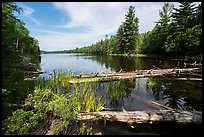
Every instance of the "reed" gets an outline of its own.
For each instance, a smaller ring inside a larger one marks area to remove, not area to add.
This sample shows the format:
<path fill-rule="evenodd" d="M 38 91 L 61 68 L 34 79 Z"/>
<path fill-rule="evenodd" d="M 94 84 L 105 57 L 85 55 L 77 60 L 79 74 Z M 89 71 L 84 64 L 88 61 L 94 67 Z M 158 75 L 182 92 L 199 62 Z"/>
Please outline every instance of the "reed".
<path fill-rule="evenodd" d="M 42 78 L 38 78 L 35 82 L 34 92 L 30 93 L 27 97 L 25 101 L 25 105 L 28 106 L 32 106 L 34 107 L 33 114 L 43 119 L 46 119 L 47 115 L 51 115 L 55 117 L 60 117 L 59 130 L 63 129 L 67 129 L 70 123 L 70 121 L 77 121 L 77 114 L 84 111 L 89 112 L 100 111 L 100 110 L 104 104 L 105 104 L 102 96 L 97 96 L 97 91 L 98 85 L 94 85 L 86 82 L 85 83 L 77 84 L 70 84 L 69 81 L 72 76 L 73 75 L 66 75 L 64 76 L 65 73 L 61 71 L 53 71 L 54 75 L 53 77 L 48 79 Z M 22 117 L 20 113 L 13 113 L 16 115 L 12 115 L 9 119 L 13 119 L 16 117 Z M 39 121 L 35 120 L 28 124 L 36 123 L 35 124 L 36 126 L 40 124 Z M 20 128 L 15 128 L 19 130 L 14 132 L 8 133 L 9 134 L 21 133 Z M 14 124 L 13 122 L 11 127 L 15 127 L 15 122 Z M 29 131 L 25 131 L 28 132 L 25 134 L 30 134 Z M 91 131 L 87 129 L 87 131 L 89 131 L 90 132 Z M 12 131 L 10 130 L 8 129 L 8 131 Z M 26 121 L 25 124 L 26 126 Z"/>

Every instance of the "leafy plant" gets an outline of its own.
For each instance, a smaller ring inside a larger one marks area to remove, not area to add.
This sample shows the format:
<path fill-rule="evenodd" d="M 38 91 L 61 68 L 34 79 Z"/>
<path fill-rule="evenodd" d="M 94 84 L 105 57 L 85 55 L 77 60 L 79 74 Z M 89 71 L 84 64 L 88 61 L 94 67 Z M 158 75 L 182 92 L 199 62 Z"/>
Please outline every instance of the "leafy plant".
<path fill-rule="evenodd" d="M 34 92 L 28 95 L 25 101 L 25 106 L 34 106 L 34 112 L 27 112 L 23 110 L 19 110 L 14 113 L 8 120 L 8 124 L 10 127 L 8 130 L 7 134 L 29 134 L 31 131 L 31 129 L 34 129 L 39 121 L 39 119 L 45 119 L 48 114 L 60 118 L 60 129 L 66 129 L 69 124 L 70 120 L 73 121 L 77 121 L 77 113 L 84 111 L 88 112 L 93 111 L 99 111 L 104 104 L 103 97 L 101 96 L 97 96 L 97 85 L 92 85 L 88 83 L 74 84 L 75 85 L 66 84 L 71 76 L 56 76 L 56 77 L 52 79 L 38 79 L 34 88 Z M 6 95 L 7 91 L 2 89 L 2 92 Z M 64 89 L 67 89 L 66 93 L 62 93 Z M 89 132 L 87 129 L 87 134 Z M 58 74 L 60 73 L 55 73 Z"/>
<path fill-rule="evenodd" d="M 15 134 L 20 135 L 30 134 L 31 131 L 36 128 L 37 125 L 41 122 L 42 118 L 42 117 L 36 114 L 35 114 L 31 111 L 25 111 L 21 109 L 19 109 L 15 111 L 12 116 L 9 117 L 7 121 L 9 126 L 8 127 L 6 134 L 11 134 L 11 135 Z"/>

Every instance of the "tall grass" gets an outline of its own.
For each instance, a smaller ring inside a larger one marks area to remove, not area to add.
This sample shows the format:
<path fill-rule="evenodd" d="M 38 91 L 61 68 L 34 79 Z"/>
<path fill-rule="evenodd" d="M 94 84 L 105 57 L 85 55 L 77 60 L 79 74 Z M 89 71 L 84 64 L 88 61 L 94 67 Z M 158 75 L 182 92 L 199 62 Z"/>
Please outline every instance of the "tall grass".
<path fill-rule="evenodd" d="M 50 114 L 56 117 L 59 117 L 61 121 L 61 128 L 65 129 L 69 127 L 70 121 L 77 121 L 77 114 L 84 111 L 88 112 L 99 111 L 104 104 L 103 97 L 96 94 L 97 90 L 96 86 L 92 85 L 88 83 L 79 84 L 75 84 L 73 85 L 69 83 L 69 81 L 72 76 L 69 72 L 57 71 L 53 71 L 54 76 L 53 77 L 48 79 L 42 78 L 39 77 L 36 81 L 35 84 L 34 92 L 29 94 L 26 99 L 25 101 L 25 105 L 34 107 L 34 110 L 32 110 L 32 114 L 33 113 L 44 120 L 49 113 L 50 116 Z M 24 130 L 24 132 L 21 132 L 20 127 L 16 124 L 11 121 L 8 122 L 10 129 L 7 130 L 11 133 L 7 133 L 10 134 L 29 134 L 30 129 L 28 130 Z M 13 115 L 8 119 L 13 119 L 18 116 L 21 120 L 21 114 L 23 113 L 13 113 Z M 35 125 L 40 124 L 35 120 L 28 124 L 36 123 L 35 124 Z M 15 129 L 11 129 L 11 127 L 15 127 Z"/>

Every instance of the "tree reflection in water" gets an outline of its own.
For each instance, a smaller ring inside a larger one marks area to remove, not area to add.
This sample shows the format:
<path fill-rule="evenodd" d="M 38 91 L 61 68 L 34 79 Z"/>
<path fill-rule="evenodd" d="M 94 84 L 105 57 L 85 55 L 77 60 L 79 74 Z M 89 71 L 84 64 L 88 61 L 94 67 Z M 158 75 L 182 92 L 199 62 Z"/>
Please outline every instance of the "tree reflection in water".
<path fill-rule="evenodd" d="M 24 79 L 28 71 L 36 71 L 42 69 L 40 68 L 41 56 L 29 56 L 29 61 L 31 62 L 25 61 L 17 62 L 10 64 L 12 66 L 2 66 L 2 119 L 3 119 L 12 114 L 12 113 L 15 109 L 8 107 L 7 103 L 14 104 L 22 104 L 29 93 L 33 92 L 34 87 L 35 85 L 35 81 L 33 80 L 26 80 Z M 36 65 L 32 66 L 28 66 L 29 63 L 33 63 Z"/>
<path fill-rule="evenodd" d="M 109 104 L 108 102 L 109 107 L 115 110 L 121 111 L 124 103 L 124 100 L 127 98 L 132 98 L 130 97 L 134 94 L 133 93 L 135 86 L 135 79 L 131 79 L 131 80 L 112 81 L 108 83 L 105 90 L 106 94 L 107 98 L 108 96 Z"/>
<path fill-rule="evenodd" d="M 132 88 L 135 90 L 132 94 L 138 94 L 135 92 L 139 91 L 144 92 L 151 92 L 146 94 L 148 99 L 152 99 L 151 95 L 152 95 L 154 99 L 153 100 L 157 101 L 162 104 L 176 109 L 197 110 L 202 110 L 202 82 L 200 81 L 179 81 L 167 80 L 160 78 L 148 78 L 146 90 L 148 91 L 143 91 L 143 89 L 140 85 L 136 85 L 137 89 Z M 95 61 L 103 66 L 104 65 L 112 70 L 117 72 L 121 70 L 130 72 L 131 71 L 139 70 L 144 69 L 152 69 L 153 65 L 154 65 L 160 68 L 173 68 L 177 66 L 178 65 L 176 61 L 170 59 L 162 58 L 141 58 L 117 56 L 93 56 L 89 59 Z M 117 84 L 117 82 L 112 83 L 119 88 L 114 88 L 110 86 L 109 85 L 110 91 L 106 92 L 112 96 L 110 103 L 111 102 L 112 106 L 118 106 L 119 109 L 123 104 L 121 100 L 124 100 L 125 90 L 121 85 Z M 130 89 L 132 84 L 128 85 L 129 84 L 125 85 L 122 86 L 128 88 L 126 90 L 127 93 L 129 87 Z M 180 65 L 184 63 L 183 61 L 180 61 Z M 128 99 L 130 98 L 125 98 Z M 134 84 L 132 83 L 135 86 Z"/>
<path fill-rule="evenodd" d="M 162 78 L 149 78 L 146 84 L 148 88 L 151 88 L 152 92 L 152 93 L 157 101 L 160 101 L 165 100 L 164 106 L 165 105 L 175 109 L 194 110 L 198 110 L 198 111 L 202 110 L 202 97 L 201 99 L 202 93 L 202 82 L 196 81 L 190 81 L 192 82 L 186 81 L 180 81 L 166 80 L 162 80 Z M 192 87 L 196 87 L 194 88 L 192 90 Z"/>

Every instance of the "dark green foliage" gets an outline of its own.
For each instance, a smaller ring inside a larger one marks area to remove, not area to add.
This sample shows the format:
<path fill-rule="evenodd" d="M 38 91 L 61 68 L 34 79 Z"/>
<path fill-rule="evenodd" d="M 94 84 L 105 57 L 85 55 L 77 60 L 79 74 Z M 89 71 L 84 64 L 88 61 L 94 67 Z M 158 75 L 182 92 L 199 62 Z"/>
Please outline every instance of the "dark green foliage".
<path fill-rule="evenodd" d="M 195 24 L 202 24 L 202 6 L 203 5 L 199 4 L 196 10 L 196 13 L 194 18 L 195 22 Z"/>
<path fill-rule="evenodd" d="M 10 135 L 28 135 L 32 130 L 36 128 L 39 123 L 40 122 L 42 121 L 42 117 L 36 114 L 35 114 L 31 111 L 25 111 L 21 109 L 18 109 L 18 110 L 14 112 L 12 116 L 9 117 L 7 121 L 9 126 L 6 128 L 8 128 L 5 134 Z"/>
<path fill-rule="evenodd" d="M 12 103 L 14 103 L 21 104 L 23 99 L 27 96 L 28 93 L 32 91 L 33 81 L 24 81 L 24 79 L 25 75 L 23 71 L 31 71 L 35 71 L 38 67 L 37 65 L 32 68 L 27 64 L 32 63 L 39 63 L 40 59 L 38 56 L 40 54 L 40 50 L 38 41 L 29 35 L 29 30 L 25 27 L 25 23 L 19 19 L 14 15 L 14 12 L 21 13 L 22 9 L 15 4 L 17 3 L 11 2 L 2 2 L 2 92 L 5 91 L 10 91 L 2 93 L 4 97 L 3 102 L 3 104 Z M 7 114 L 7 110 L 9 113 L 13 112 L 4 105 L 3 110 L 3 115 L 2 119 Z M 37 55 L 37 61 L 32 59 L 36 57 Z M 24 60 L 29 59 L 29 62 Z M 30 67 L 25 67 L 25 66 L 29 66 Z M 7 93 L 6 95 L 4 94 Z"/>
<path fill-rule="evenodd" d="M 164 3 L 163 9 L 161 10 L 159 10 L 160 19 L 157 23 L 156 25 L 151 32 L 145 34 L 144 37 L 145 35 L 143 42 L 143 46 L 142 44 L 143 51 L 141 52 L 146 53 L 163 54 L 166 52 L 163 49 L 164 43 L 166 40 L 168 33 L 169 23 L 171 19 L 170 17 L 173 7 L 174 6 L 168 3 Z"/>
<path fill-rule="evenodd" d="M 122 53 L 120 52 L 124 51 L 123 41 L 122 40 L 124 33 L 124 27 L 125 26 L 121 25 L 120 26 L 118 29 L 116 37 L 117 37 L 117 38 L 118 52 L 116 53 Z"/>
<path fill-rule="evenodd" d="M 139 20 L 136 16 L 135 18 L 135 13 L 134 8 L 135 7 L 131 6 L 130 5 L 128 13 L 124 16 L 126 16 L 125 18 L 125 22 L 121 23 L 123 24 L 122 30 L 123 28 L 122 34 L 123 32 L 122 37 L 122 44 L 120 44 L 121 48 L 120 53 L 124 54 L 125 53 L 133 53 L 136 48 L 137 45 L 138 47 L 138 43 L 137 40 L 138 42 L 139 28 Z"/>
<path fill-rule="evenodd" d="M 196 9 L 195 5 L 191 2 L 181 2 L 179 7 L 178 9 L 174 8 L 175 11 L 173 12 L 172 17 L 172 22 L 168 31 L 168 34 L 167 39 L 164 46 L 165 51 L 177 54 L 184 55 L 188 53 L 192 50 L 194 50 L 201 47 L 201 40 L 200 38 L 202 34 L 202 31 L 201 24 L 194 24 L 196 23 L 195 20 L 197 14 L 196 13 Z M 199 21 L 196 22 L 199 23 Z M 198 52 L 199 53 L 202 51 Z"/>
<path fill-rule="evenodd" d="M 2 62 L 3 66 L 8 66 L 8 64 L 16 63 L 17 62 L 21 61 L 20 55 L 27 54 L 38 54 L 40 53 L 39 49 L 39 45 L 37 41 L 29 35 L 29 30 L 25 27 L 25 23 L 20 20 L 15 16 L 14 16 L 13 12 L 18 12 L 19 14 L 22 9 L 18 7 L 15 3 L 11 2 L 3 2 L 2 5 L 2 60 L 3 58 Z"/>
<path fill-rule="evenodd" d="M 173 8 L 173 5 L 167 4 L 169 3 L 164 3 L 163 9 L 159 11 L 160 18 L 161 18 L 157 23 L 153 30 L 146 33 L 142 34 L 142 44 L 141 51 L 142 53 L 146 53 L 153 54 L 151 53 L 162 54 L 168 54 L 182 56 L 187 55 L 200 54 L 201 52 L 201 44 L 202 38 L 201 40 L 202 32 L 202 13 L 201 9 L 202 5 L 201 4 L 197 7 L 191 2 L 181 2 L 179 8 Z"/>
<path fill-rule="evenodd" d="M 37 40 L 30 36 L 29 35 L 29 30 L 25 27 L 25 23 L 18 19 L 12 12 L 16 12 L 20 13 L 22 9 L 18 7 L 15 3 L 11 2 L 2 2 L 2 70 L 3 78 L 8 78 L 9 74 L 12 72 L 17 72 L 18 68 L 14 66 L 22 64 L 21 63 L 24 55 L 29 55 L 40 54 L 39 44 Z"/>

